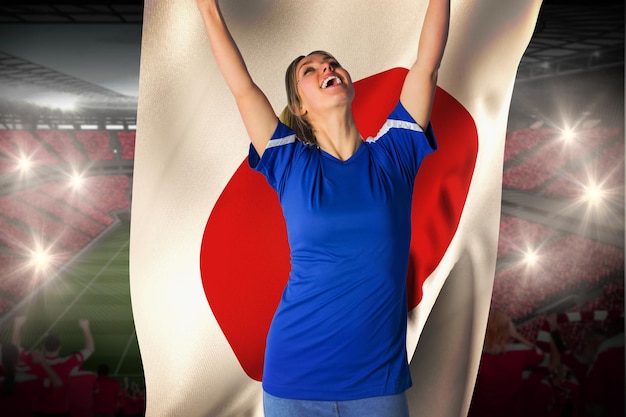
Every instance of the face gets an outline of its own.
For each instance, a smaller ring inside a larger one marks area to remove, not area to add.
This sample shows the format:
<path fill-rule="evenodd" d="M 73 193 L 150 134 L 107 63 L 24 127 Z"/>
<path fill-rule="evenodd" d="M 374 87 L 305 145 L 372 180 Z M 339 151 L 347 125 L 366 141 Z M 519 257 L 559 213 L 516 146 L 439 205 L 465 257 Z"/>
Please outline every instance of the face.
<path fill-rule="evenodd" d="M 305 116 L 311 112 L 316 113 L 328 108 L 344 105 L 350 105 L 354 96 L 354 89 L 352 81 L 348 72 L 332 57 L 324 54 L 314 53 L 302 59 L 295 68 L 295 75 L 298 94 L 300 98 L 301 115 Z"/>

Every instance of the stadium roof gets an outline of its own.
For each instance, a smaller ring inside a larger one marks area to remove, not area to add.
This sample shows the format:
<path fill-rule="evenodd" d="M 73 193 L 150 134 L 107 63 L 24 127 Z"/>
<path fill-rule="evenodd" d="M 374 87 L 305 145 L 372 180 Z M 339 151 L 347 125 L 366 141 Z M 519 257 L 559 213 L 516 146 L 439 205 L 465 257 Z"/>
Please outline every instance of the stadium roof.
<path fill-rule="evenodd" d="M 46 45 L 58 45 L 59 53 L 71 59 L 71 54 L 63 53 L 91 41 L 95 46 L 107 32 L 120 42 L 122 35 L 120 25 L 130 27 L 141 27 L 143 2 L 136 0 L 116 0 L 112 1 L 86 0 L 45 1 L 41 0 L 23 0 L 19 2 L 0 4 L 0 26 L 4 27 L 4 41 L 0 43 L 0 69 L 0 82 L 7 82 L 7 68 L 18 66 L 26 73 L 20 81 L 37 83 L 48 88 L 60 87 L 65 88 L 71 83 L 66 74 L 55 78 L 52 72 L 63 72 L 41 48 L 36 47 L 42 43 L 38 33 L 46 36 Z M 530 44 L 522 59 L 517 78 L 517 84 L 526 83 L 549 77 L 567 75 L 623 66 L 624 58 L 624 5 L 620 2 L 609 4 L 585 1 L 544 0 L 536 28 Z M 120 63 L 106 55 L 98 64 L 102 71 L 115 68 L 118 72 Z M 80 54 L 75 54 L 71 65 L 80 67 L 86 65 Z M 73 32 L 80 30 L 81 36 L 71 39 L 67 28 L 74 24 Z M 83 79 L 82 88 L 92 95 L 97 88 L 86 84 Z M 136 34 L 125 42 L 134 42 L 138 53 L 140 37 Z M 138 69 L 138 62 L 127 62 L 126 66 L 136 73 Z M 137 86 L 123 94 L 136 97 Z M 43 30 L 48 24 L 58 26 L 53 30 Z M 111 92 L 98 91 L 105 96 L 111 96 Z"/>
<path fill-rule="evenodd" d="M 24 0 L 0 6 L 0 23 L 40 24 L 44 23 L 63 24 L 81 23 L 85 24 L 118 23 L 140 24 L 142 22 L 143 2 L 136 0 L 119 0 L 109 1 L 89 0 L 85 1 L 77 0 L 54 1 L 32 0 Z"/>

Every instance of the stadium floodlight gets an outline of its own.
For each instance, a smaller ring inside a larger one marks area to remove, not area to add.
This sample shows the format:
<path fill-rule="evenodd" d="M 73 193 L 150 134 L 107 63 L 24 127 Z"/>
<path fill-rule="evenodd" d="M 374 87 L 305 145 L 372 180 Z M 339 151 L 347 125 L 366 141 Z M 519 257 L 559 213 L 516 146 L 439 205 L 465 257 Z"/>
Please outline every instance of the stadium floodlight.
<path fill-rule="evenodd" d="M 30 249 L 30 258 L 27 264 L 32 268 L 38 273 L 44 273 L 49 270 L 52 266 L 54 257 L 50 254 L 50 250 L 42 247 L 37 243 L 37 249 Z"/>
<path fill-rule="evenodd" d="M 75 173 L 71 176 L 70 181 L 70 186 L 75 190 L 79 190 L 82 186 L 84 182 L 84 179 L 82 175 L 77 173 Z"/>
<path fill-rule="evenodd" d="M 124 126 L 120 124 L 108 124 L 105 126 L 106 130 L 123 130 L 124 128 Z"/>
<path fill-rule="evenodd" d="M 525 252 L 524 253 L 524 260 L 527 266 L 531 267 L 531 268 L 536 266 L 538 264 L 539 260 L 539 256 L 536 250 L 532 249 L 529 250 Z"/>
<path fill-rule="evenodd" d="M 588 184 L 583 186 L 584 192 L 583 197 L 590 205 L 595 206 L 602 204 L 605 198 L 605 191 L 600 184 L 598 184 L 594 181 L 590 181 Z"/>
<path fill-rule="evenodd" d="M 567 144 L 571 144 L 575 141 L 576 137 L 576 133 L 574 129 L 570 128 L 566 128 L 562 130 L 561 139 Z"/>
<path fill-rule="evenodd" d="M 517 250 L 518 258 L 516 264 L 525 271 L 525 275 L 529 277 L 536 276 L 544 269 L 544 257 L 543 248 L 546 242 L 538 237 L 540 236 L 530 234 L 521 238 Z"/>
<path fill-rule="evenodd" d="M 75 127 L 71 124 L 59 124 L 57 127 L 58 129 L 63 130 L 73 130 L 74 128 Z"/>
<path fill-rule="evenodd" d="M 33 262 L 37 269 L 44 269 L 48 266 L 50 262 L 50 258 L 46 252 L 44 251 L 37 251 L 33 256 Z"/>
<path fill-rule="evenodd" d="M 23 156 L 21 156 L 17 161 L 17 167 L 20 171 L 24 173 L 28 172 L 31 168 L 32 166 L 32 162 L 29 157 Z"/>
<path fill-rule="evenodd" d="M 584 168 L 584 172 L 577 177 L 572 176 L 570 180 L 578 190 L 578 194 L 562 211 L 575 213 L 578 220 L 579 228 L 584 231 L 590 231 L 597 225 L 602 225 L 610 227 L 619 227 L 624 224 L 623 209 L 623 165 L 617 164 L 612 167 L 602 163 L 589 163 Z"/>
<path fill-rule="evenodd" d="M 81 124 L 80 126 L 81 130 L 96 130 L 98 129 L 98 125 L 94 124 Z"/>

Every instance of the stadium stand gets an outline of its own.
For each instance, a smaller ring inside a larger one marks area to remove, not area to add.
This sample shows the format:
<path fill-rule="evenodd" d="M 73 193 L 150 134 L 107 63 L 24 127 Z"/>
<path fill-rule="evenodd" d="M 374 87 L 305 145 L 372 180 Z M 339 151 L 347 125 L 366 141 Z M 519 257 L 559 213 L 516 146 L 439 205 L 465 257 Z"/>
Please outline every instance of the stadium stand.
<path fill-rule="evenodd" d="M 507 132 L 503 160 L 503 189 L 513 195 L 501 218 L 492 301 L 492 306 L 506 312 L 528 340 L 537 340 L 547 313 L 578 313 L 586 319 L 561 321 L 558 329 L 566 345 L 573 351 L 582 351 L 586 333 L 595 328 L 606 330 L 609 321 L 602 319 L 588 319 L 590 312 L 611 312 L 612 316 L 624 314 L 624 240 L 603 238 L 604 229 L 596 233 L 581 233 L 576 217 L 553 223 L 552 203 L 579 204 L 591 177 L 602 185 L 601 193 L 612 212 L 602 211 L 601 204 L 593 210 L 599 216 L 612 216 L 608 222 L 587 224 L 613 229 L 623 234 L 624 219 L 623 36 L 623 4 L 604 21 L 593 18 L 604 7 L 577 8 L 577 4 L 567 5 L 565 13 L 555 13 L 567 3 L 552 5 L 546 0 L 528 51 L 529 59 L 520 64 L 515 90 L 536 91 L 520 97 L 540 103 L 527 108 L 523 99 L 511 105 L 510 126 L 516 126 Z M 105 117 L 116 116 L 115 124 L 125 128 L 136 124 L 134 114 L 127 119 L 117 116 L 126 99 L 115 96 L 108 100 L 115 108 L 105 107 L 80 116 L 84 122 L 99 126 L 97 130 L 85 130 L 69 116 L 52 110 L 43 110 L 53 122 L 48 129 L 12 109 L 5 112 L 0 133 L 0 320 L 13 315 L 44 281 L 34 279 L 33 250 L 37 244 L 43 248 L 54 248 L 55 258 L 49 267 L 53 272 L 79 265 L 119 223 L 119 217 L 129 217 L 136 133 L 131 130 L 104 130 Z M 97 296 L 106 305 L 106 318 L 120 328 L 118 300 L 129 295 L 113 295 L 114 286 L 107 283 L 96 295 L 87 294 L 85 303 Z M 602 62 L 615 67 L 621 81 L 610 91 L 604 91 L 599 82 L 586 83 L 566 72 L 598 74 L 596 80 L 603 77 Z M 567 140 L 556 122 L 561 116 L 572 116 L 572 121 L 583 128 Z M 582 85 L 590 85 L 579 104 L 572 99 L 575 95 L 556 96 L 548 87 L 560 86 L 569 92 L 582 90 Z M 83 169 L 80 189 L 68 186 L 72 168 Z M 133 339 L 106 331 L 106 343 L 120 338 L 124 353 Z M 620 104 L 608 106 L 608 99 L 592 96 L 596 91 L 608 96 L 618 92 Z M 54 127 L 65 116 L 76 129 L 60 130 Z M 569 28 L 562 44 L 554 41 L 559 28 Z M 113 20 L 126 19 L 129 14 L 110 11 Z M 48 88 L 68 78 L 48 77 Z M 534 249 L 536 257 L 534 267 L 526 258 Z M 51 12 L 55 23 L 63 11 L 57 8 Z M 112 246 L 123 248 L 125 235 Z M 533 205 L 524 205 L 525 198 L 533 198 Z M 548 203 L 551 209 L 539 210 L 542 203 Z M 134 22 L 142 20 L 140 6 Z M 83 17 L 96 15 L 92 7 Z M 20 20 L 29 18 L 16 9 Z M 41 23 L 38 10 L 33 23 Z M 29 164 L 20 165 L 20 160 L 28 160 Z"/>
<path fill-rule="evenodd" d="M 29 290 L 16 283 L 25 254 L 18 252 L 32 245 L 35 235 L 43 246 L 55 245 L 60 254 L 58 259 L 67 260 L 97 239 L 115 222 L 115 213 L 130 210 L 130 177 L 125 175 L 85 175 L 80 189 L 76 190 L 61 181 L 44 182 L 0 197 L 0 223 L 3 264 L 1 294 L 5 294 L 2 305 L 5 310 Z M 604 278 L 623 270 L 623 249 L 570 234 L 514 216 L 502 215 L 498 245 L 498 266 L 493 292 L 494 302 L 516 321 L 529 320 L 538 309 L 562 295 L 601 284 Z M 587 165 L 583 157 L 596 156 L 597 167 L 617 167 L 611 185 L 623 188 L 623 129 L 598 127 L 576 135 L 577 147 L 584 138 L 588 153 L 564 152 L 559 132 L 554 129 L 522 129 L 508 132 L 504 156 L 505 166 L 503 180 L 504 187 L 525 190 L 540 189 L 542 184 L 549 184 L 540 192 L 551 197 L 572 198 L 576 196 L 572 178 L 582 179 Z M 13 130 L 0 132 L 0 175 L 13 171 L 16 155 L 30 155 L 37 165 L 51 167 L 59 170 L 77 162 L 92 164 L 116 160 L 131 161 L 134 157 L 135 131 L 107 131 Z M 537 269 L 533 270 L 523 263 L 525 251 L 533 247 L 542 248 Z M 569 168 L 574 173 L 562 175 Z"/>
<path fill-rule="evenodd" d="M 510 133 L 507 137 L 505 149 L 505 164 L 503 178 L 503 187 L 525 190 L 534 190 L 552 180 L 553 184 L 548 184 L 543 194 L 571 197 L 580 195 L 580 191 L 576 184 L 586 184 L 588 178 L 578 175 L 578 181 L 572 181 L 572 173 L 578 172 L 583 174 L 587 172 L 589 164 L 594 164 L 603 168 L 600 172 L 619 164 L 620 147 L 623 152 L 623 129 L 598 127 L 594 129 L 589 129 L 574 133 L 572 138 L 568 143 L 563 139 L 561 134 L 554 131 L 530 129 L 524 129 Z M 516 160 L 515 155 L 524 155 L 524 159 Z"/>
<path fill-rule="evenodd" d="M 595 160 L 589 163 L 579 166 L 576 170 L 569 174 L 558 177 L 550 184 L 538 192 L 545 195 L 567 198 L 579 198 L 587 192 L 590 185 L 597 184 L 607 191 L 606 196 L 614 201 L 616 199 L 623 200 L 624 192 L 624 142 L 616 142 L 601 151 Z"/>
<path fill-rule="evenodd" d="M 508 314 L 513 320 L 522 320 L 533 314 L 541 306 L 553 301 L 563 294 L 587 290 L 601 284 L 603 279 L 623 270 L 623 250 L 572 235 L 565 235 L 549 242 L 541 249 L 541 257 L 533 267 L 519 262 L 499 271 L 495 278 L 493 293 L 494 305 Z"/>
<path fill-rule="evenodd" d="M 80 130 L 75 132 L 77 140 L 82 144 L 87 156 L 90 161 L 111 160 L 115 159 L 115 157 L 110 144 L 110 138 L 107 131 L 86 131 Z"/>
<path fill-rule="evenodd" d="M 497 255 L 499 259 L 511 253 L 511 251 L 522 252 L 528 249 L 526 246 L 529 242 L 535 243 L 544 241 L 554 234 L 554 230 L 538 224 L 530 222 L 520 218 L 509 216 L 503 216 L 500 223 L 500 229 L 498 243 L 498 250 Z"/>
<path fill-rule="evenodd" d="M 557 173 L 559 169 L 563 167 L 566 162 L 559 155 L 559 150 L 562 145 L 556 142 L 550 142 L 538 145 L 534 148 L 532 153 L 528 154 L 526 158 L 514 167 L 508 168 L 505 165 L 505 170 L 503 174 L 503 187 L 515 188 L 523 190 L 533 190 Z"/>
<path fill-rule="evenodd" d="M 0 174 L 10 172 L 16 170 L 16 162 L 22 158 L 29 158 L 33 165 L 50 165 L 59 163 L 60 159 L 55 153 L 51 152 L 38 141 L 30 132 L 22 130 L 0 130 Z"/>
<path fill-rule="evenodd" d="M 504 164 L 510 163 L 511 160 L 517 156 L 523 153 L 531 150 L 538 144 L 547 138 L 556 134 L 555 130 L 549 129 L 522 129 L 510 131 L 507 133 L 505 150 L 504 153 Z"/>
<path fill-rule="evenodd" d="M 123 131 L 118 133 L 117 138 L 122 147 L 121 152 L 121 158 L 125 160 L 134 160 L 135 140 L 135 132 L 129 132 Z"/>
<path fill-rule="evenodd" d="M 65 184 L 53 183 L 48 183 L 40 187 L 41 192 L 56 200 L 64 201 L 69 203 L 77 210 L 81 213 L 90 218 L 95 222 L 108 227 L 113 222 L 113 218 L 106 212 L 99 209 L 87 202 L 82 198 L 73 193 L 72 189 Z M 94 227 L 95 234 L 91 236 L 95 236 L 102 230 Z"/>
<path fill-rule="evenodd" d="M 87 158 L 82 150 L 78 148 L 77 144 L 74 140 L 72 136 L 68 131 L 58 130 L 37 130 L 33 133 L 47 143 L 66 163 L 76 163 L 85 162 Z"/>
<path fill-rule="evenodd" d="M 33 290 L 32 285 L 37 282 L 29 279 L 33 273 L 32 257 L 37 248 L 54 252 L 54 258 L 49 267 L 57 271 L 101 236 L 116 222 L 118 213 L 130 211 L 130 174 L 116 169 L 111 175 L 102 170 L 84 171 L 80 187 L 73 187 L 70 183 L 72 173 L 67 169 L 78 166 L 88 167 L 121 159 L 133 161 L 135 131 L 78 130 L 72 131 L 39 129 L 31 131 L 21 130 L 0 130 L 0 179 L 7 190 L 0 198 L 0 315 L 9 310 Z M 32 168 L 45 170 L 17 176 L 13 175 L 20 158 L 28 158 Z M 45 176 L 52 171 L 58 175 Z M 15 180 L 23 182 L 16 187 Z"/>

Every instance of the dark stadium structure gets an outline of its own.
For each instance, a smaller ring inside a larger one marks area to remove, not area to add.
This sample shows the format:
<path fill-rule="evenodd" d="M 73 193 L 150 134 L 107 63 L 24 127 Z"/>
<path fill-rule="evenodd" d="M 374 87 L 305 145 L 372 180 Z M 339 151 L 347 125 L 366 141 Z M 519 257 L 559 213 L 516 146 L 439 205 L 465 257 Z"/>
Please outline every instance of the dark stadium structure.
<path fill-rule="evenodd" d="M 551 312 L 606 310 L 624 312 L 624 3 L 544 1 L 532 40 L 520 64 L 511 105 L 504 153 L 501 222 L 492 305 L 505 311 L 531 337 L 537 330 L 537 318 Z M 79 78 L 10 52 L 0 51 L 0 266 L 0 336 L 10 335 L 11 321 L 16 314 L 29 313 L 37 304 L 46 303 L 50 289 L 74 285 L 57 283 L 78 276 L 76 268 L 93 275 L 74 289 L 78 295 L 104 267 L 113 248 L 101 248 L 119 231 L 127 246 L 132 189 L 137 98 Z M 29 1 L 0 6 L 0 23 L 31 27 L 36 32 L 40 25 L 141 25 L 142 3 L 137 1 L 102 2 L 90 0 L 57 2 Z M 34 104 L 20 96 L 5 94 L 25 87 L 81 97 L 78 105 L 70 110 Z M 109 317 L 106 294 L 100 305 L 94 296 L 88 305 L 98 304 L 100 311 L 93 311 L 94 333 L 103 340 L 115 332 L 105 325 Z M 137 342 L 126 334 L 113 335 L 120 347 L 107 358 L 112 362 Z M 56 324 L 55 318 L 46 318 L 31 329 L 30 343 L 37 342 L 37 333 Z M 115 277 L 117 286 L 128 285 L 128 268 L 105 273 Z M 582 343 L 575 325 L 563 335 L 571 346 Z M 126 306 L 127 316 L 112 319 L 133 326 L 129 299 L 115 301 Z M 101 261 L 91 270 L 84 263 Z M 126 288 L 119 297 L 129 295 Z M 82 65 L 78 55 L 75 65 Z"/>

